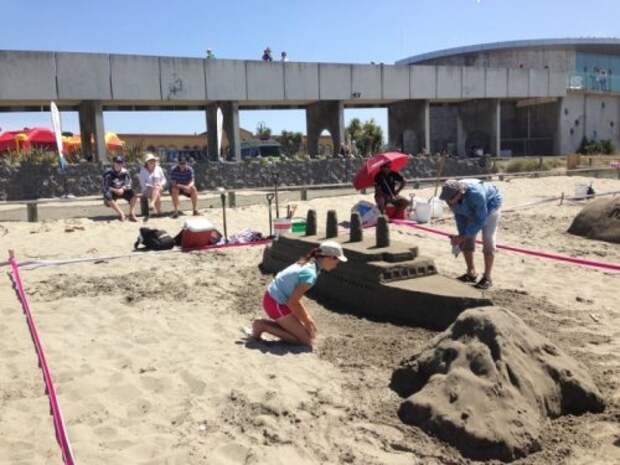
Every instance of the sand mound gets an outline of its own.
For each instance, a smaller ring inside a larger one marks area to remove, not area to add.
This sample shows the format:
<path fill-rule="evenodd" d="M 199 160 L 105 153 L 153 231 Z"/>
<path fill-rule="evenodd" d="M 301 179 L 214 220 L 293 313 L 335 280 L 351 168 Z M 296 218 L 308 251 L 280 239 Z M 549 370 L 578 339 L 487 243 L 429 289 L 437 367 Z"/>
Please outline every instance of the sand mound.
<path fill-rule="evenodd" d="M 620 197 L 604 198 L 597 199 L 586 205 L 575 218 L 568 230 L 569 233 L 580 236 L 616 243 L 620 243 Z"/>
<path fill-rule="evenodd" d="M 416 425 L 456 447 L 464 456 L 475 459 L 498 459 L 508 462 L 541 449 L 540 435 L 546 417 L 554 418 L 566 414 L 581 414 L 588 411 L 599 412 L 604 409 L 604 401 L 586 370 L 545 338 L 532 330 L 520 318 L 499 306 L 467 310 L 445 331 L 431 341 L 428 348 L 411 358 L 403 361 L 392 377 L 391 386 L 401 397 L 407 397 L 399 409 L 399 416 L 403 422 Z"/>

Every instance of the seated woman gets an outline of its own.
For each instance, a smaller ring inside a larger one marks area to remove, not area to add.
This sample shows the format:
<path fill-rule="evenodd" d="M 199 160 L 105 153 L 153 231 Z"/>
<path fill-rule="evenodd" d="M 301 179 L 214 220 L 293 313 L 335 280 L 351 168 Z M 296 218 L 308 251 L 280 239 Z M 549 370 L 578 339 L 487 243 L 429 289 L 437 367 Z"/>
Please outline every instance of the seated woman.
<path fill-rule="evenodd" d="M 139 175 L 139 179 L 142 191 L 142 196 L 148 199 L 149 209 L 154 208 L 157 214 L 161 216 L 161 195 L 166 183 L 166 178 L 162 168 L 158 164 L 158 158 L 151 153 L 147 153 L 145 158 L 144 165 L 141 169 Z"/>
<path fill-rule="evenodd" d="M 279 272 L 269 285 L 263 297 L 263 307 L 270 319 L 258 319 L 253 322 L 252 329 L 252 336 L 258 339 L 266 332 L 277 337 L 286 342 L 311 346 L 318 330 L 313 320 L 310 316 L 302 303 L 302 297 L 315 283 L 320 273 L 332 271 L 339 263 L 347 261 L 340 244 L 333 241 L 323 241 L 318 248 L 312 250 L 309 255 Z"/>
<path fill-rule="evenodd" d="M 389 162 L 381 166 L 379 173 L 374 177 L 375 187 L 375 201 L 379 210 L 391 218 L 404 218 L 404 214 L 409 205 L 409 200 L 397 194 L 405 187 L 405 180 L 399 173 L 392 170 Z M 394 210 L 388 215 L 385 208 L 388 204 L 393 206 Z"/>

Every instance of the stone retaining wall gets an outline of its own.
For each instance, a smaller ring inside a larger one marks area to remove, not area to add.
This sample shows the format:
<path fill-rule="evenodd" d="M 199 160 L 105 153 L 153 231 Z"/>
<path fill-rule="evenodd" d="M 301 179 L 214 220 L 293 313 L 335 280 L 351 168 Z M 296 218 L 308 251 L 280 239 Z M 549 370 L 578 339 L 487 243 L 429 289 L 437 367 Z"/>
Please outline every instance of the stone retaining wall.
<path fill-rule="evenodd" d="M 235 163 L 203 162 L 194 164 L 197 187 L 201 190 L 208 190 L 221 186 L 231 189 L 267 187 L 273 185 L 274 174 L 278 172 L 280 185 L 287 186 L 310 184 L 350 183 L 353 176 L 360 168 L 365 160 L 358 159 L 350 160 L 328 159 L 326 160 L 294 161 L 283 161 L 273 164 L 258 161 Z M 65 192 L 65 183 L 67 192 L 76 196 L 96 195 L 101 192 L 102 176 L 104 169 L 101 165 L 92 163 L 83 163 L 67 167 L 65 175 L 60 174 L 56 164 L 35 164 L 25 163 L 15 166 L 11 166 L 0 161 L 0 200 L 22 200 L 62 196 Z M 465 176 L 488 173 L 491 167 L 484 160 L 472 159 L 447 159 L 444 169 L 444 176 Z M 402 172 L 405 178 L 432 177 L 437 175 L 438 157 L 415 157 Z M 134 185 L 138 186 L 137 176 L 139 165 L 127 166 L 134 175 Z M 166 173 L 172 168 L 172 164 L 162 164 Z"/>

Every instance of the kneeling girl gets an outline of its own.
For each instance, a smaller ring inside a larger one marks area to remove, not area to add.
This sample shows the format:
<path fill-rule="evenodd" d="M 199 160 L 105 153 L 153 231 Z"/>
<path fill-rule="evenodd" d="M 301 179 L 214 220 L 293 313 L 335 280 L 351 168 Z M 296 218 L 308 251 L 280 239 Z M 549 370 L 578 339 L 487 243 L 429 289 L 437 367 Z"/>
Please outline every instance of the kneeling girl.
<path fill-rule="evenodd" d="M 270 319 L 258 319 L 253 322 L 252 329 L 252 335 L 259 340 L 263 332 L 276 336 L 286 342 L 311 346 L 316 335 L 317 329 L 314 321 L 306 310 L 301 300 L 303 296 L 316 282 L 321 272 L 329 272 L 336 268 L 339 262 L 346 262 L 347 259 L 344 255 L 341 245 L 333 241 L 325 241 L 296 263 L 279 272 L 269 285 L 263 297 L 263 307 Z"/>

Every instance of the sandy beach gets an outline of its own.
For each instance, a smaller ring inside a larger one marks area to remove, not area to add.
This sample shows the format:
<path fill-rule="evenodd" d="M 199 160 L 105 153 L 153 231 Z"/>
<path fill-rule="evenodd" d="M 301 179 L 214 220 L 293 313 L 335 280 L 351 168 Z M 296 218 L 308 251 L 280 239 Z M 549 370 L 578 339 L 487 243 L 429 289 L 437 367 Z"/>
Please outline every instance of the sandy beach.
<path fill-rule="evenodd" d="M 391 373 L 401 360 L 420 350 L 435 334 L 428 330 L 372 321 L 328 310 L 310 299 L 307 306 L 317 321 L 320 336 L 313 352 L 279 343 L 259 343 L 245 338 L 241 329 L 263 313 L 259 302 L 270 277 L 259 273 L 262 246 L 204 252 L 141 254 L 122 259 L 21 271 L 45 350 L 78 464 L 98 465 L 281 464 L 468 464 L 458 451 L 414 427 L 403 425 L 396 414 L 400 398 L 388 388 Z M 620 275 L 508 252 L 498 253 L 491 299 L 520 316 L 526 323 L 586 366 L 608 404 L 604 413 L 548 420 L 543 437 L 543 450 L 513 464 L 620 464 Z M 0 284 L 0 465 L 58 464 L 61 460 L 41 376 L 26 322 L 8 278 L 4 272 Z M 74 218 L 34 223 L 0 222 L 1 262 L 10 248 L 15 249 L 19 261 L 130 254 L 141 224 Z M 585 202 L 551 202 L 502 215 L 498 243 L 620 264 L 620 245 L 584 239 L 565 232 Z M 507 208 L 562 194 L 573 195 L 576 184 L 592 182 L 597 192 L 620 191 L 620 180 L 561 176 L 497 181 Z M 433 257 L 440 273 L 454 278 L 464 271 L 462 260 L 453 258 L 447 240 L 402 226 L 391 226 L 391 239 L 420 246 L 420 254 Z M 302 217 L 310 207 L 316 209 L 322 231 L 327 210 L 336 209 L 339 220 L 348 220 L 352 204 L 373 196 L 357 194 L 295 202 Z M 228 209 L 228 233 L 250 227 L 268 233 L 267 207 L 263 204 Z M 176 234 L 184 223 L 182 218 L 152 218 L 147 225 Z M 221 229 L 221 211 L 214 200 L 202 213 Z M 433 226 L 452 232 L 455 223 L 449 218 Z M 420 198 L 432 196 L 433 188 L 412 191 Z"/>

